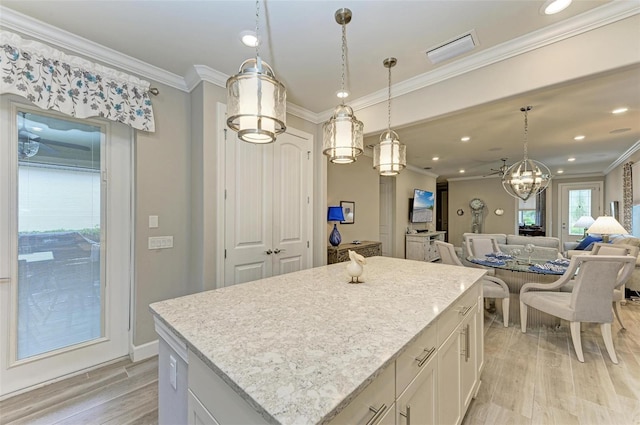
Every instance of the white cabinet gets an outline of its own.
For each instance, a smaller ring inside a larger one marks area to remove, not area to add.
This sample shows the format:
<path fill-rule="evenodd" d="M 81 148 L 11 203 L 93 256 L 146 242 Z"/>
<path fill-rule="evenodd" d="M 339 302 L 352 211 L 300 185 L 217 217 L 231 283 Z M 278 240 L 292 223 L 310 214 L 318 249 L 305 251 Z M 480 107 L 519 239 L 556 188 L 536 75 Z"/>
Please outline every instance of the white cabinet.
<path fill-rule="evenodd" d="M 438 413 L 437 397 L 438 393 L 437 382 L 437 355 L 432 355 L 423 366 L 423 368 L 396 401 L 396 425 L 403 425 L 417 424 L 426 425 L 435 425 L 439 424 Z"/>
<path fill-rule="evenodd" d="M 448 310 L 439 321 L 438 335 L 440 340 L 444 340 L 438 351 L 438 419 L 440 424 L 447 425 L 456 425 L 461 423 L 465 413 L 480 384 L 479 379 L 483 362 L 482 344 L 479 340 L 483 334 L 483 322 L 478 309 L 478 302 L 481 298 L 481 286 L 478 285 L 478 290 L 465 294 L 462 299 Z M 449 330 L 452 326 L 456 326 L 450 334 Z"/>
<path fill-rule="evenodd" d="M 366 425 L 393 424 L 395 421 L 395 365 L 391 364 L 378 376 L 329 423 L 333 425 L 351 424 L 355 425 Z"/>
<path fill-rule="evenodd" d="M 405 235 L 405 258 L 410 260 L 427 261 L 431 262 L 439 259 L 439 254 L 434 241 L 439 240 L 444 241 L 446 232 L 442 231 L 437 231 L 435 232 L 431 232 Z"/>

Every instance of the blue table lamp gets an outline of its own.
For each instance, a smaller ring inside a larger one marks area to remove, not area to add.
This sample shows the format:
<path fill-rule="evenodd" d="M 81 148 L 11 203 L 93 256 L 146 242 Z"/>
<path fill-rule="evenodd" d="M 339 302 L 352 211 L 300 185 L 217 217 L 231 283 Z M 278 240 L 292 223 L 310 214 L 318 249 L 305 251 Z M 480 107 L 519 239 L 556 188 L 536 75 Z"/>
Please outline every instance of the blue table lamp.
<path fill-rule="evenodd" d="M 344 216 L 343 212 L 342 207 L 338 206 L 328 206 L 328 216 L 327 221 L 330 222 L 344 221 Z M 341 242 L 341 236 L 337 228 L 337 224 L 335 222 L 334 227 L 329 237 L 329 241 L 332 246 L 338 246 Z"/>

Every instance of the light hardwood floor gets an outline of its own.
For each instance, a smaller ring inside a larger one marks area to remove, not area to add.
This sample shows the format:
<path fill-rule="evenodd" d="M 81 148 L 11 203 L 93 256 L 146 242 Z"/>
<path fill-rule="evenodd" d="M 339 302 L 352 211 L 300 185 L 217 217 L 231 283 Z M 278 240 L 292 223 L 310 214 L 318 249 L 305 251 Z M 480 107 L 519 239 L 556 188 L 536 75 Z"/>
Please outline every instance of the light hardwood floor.
<path fill-rule="evenodd" d="M 487 424 L 559 424 L 640 425 L 640 304 L 629 303 L 621 309 L 628 329 L 622 332 L 618 324 L 614 323 L 614 342 L 620 365 L 612 364 L 607 354 L 597 325 L 584 326 L 582 335 L 585 364 L 577 362 L 567 326 L 558 329 L 531 329 L 524 335 L 513 323 L 508 329 L 502 326 L 501 317 L 485 314 L 485 367 L 482 377 L 482 385 L 463 422 L 464 425 Z M 129 424 L 144 425 L 157 423 L 157 357 L 137 364 L 125 360 L 0 402 L 0 424 Z"/>

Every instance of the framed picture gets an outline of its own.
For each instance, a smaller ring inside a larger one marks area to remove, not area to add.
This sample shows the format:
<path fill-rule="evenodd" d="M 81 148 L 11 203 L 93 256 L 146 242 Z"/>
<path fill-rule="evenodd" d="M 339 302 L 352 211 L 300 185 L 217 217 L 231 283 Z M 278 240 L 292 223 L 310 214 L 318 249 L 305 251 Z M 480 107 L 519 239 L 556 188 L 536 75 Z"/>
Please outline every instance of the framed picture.
<path fill-rule="evenodd" d="M 340 205 L 343 211 L 343 213 L 345 220 L 340 222 L 342 223 L 340 224 L 353 224 L 355 221 L 355 202 L 351 201 L 340 201 Z"/>

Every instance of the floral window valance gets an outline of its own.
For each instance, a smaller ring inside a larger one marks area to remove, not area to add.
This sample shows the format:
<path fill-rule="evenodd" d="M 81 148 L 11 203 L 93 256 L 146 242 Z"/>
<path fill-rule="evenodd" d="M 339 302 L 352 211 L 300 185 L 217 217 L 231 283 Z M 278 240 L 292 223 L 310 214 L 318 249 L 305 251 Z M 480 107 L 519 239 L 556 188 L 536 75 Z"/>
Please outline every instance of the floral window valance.
<path fill-rule="evenodd" d="M 16 34 L 6 31 L 0 31 L 0 65 L 1 71 L 0 94 L 9 93 L 20 95 L 43 109 L 51 109 L 78 118 L 86 118 L 96 116 L 123 123 L 137 129 L 151 132 L 155 131 L 153 111 L 149 93 L 150 83 L 135 77 L 77 57 L 68 55 L 39 42 L 24 39 Z"/>

